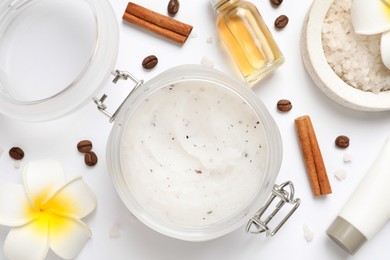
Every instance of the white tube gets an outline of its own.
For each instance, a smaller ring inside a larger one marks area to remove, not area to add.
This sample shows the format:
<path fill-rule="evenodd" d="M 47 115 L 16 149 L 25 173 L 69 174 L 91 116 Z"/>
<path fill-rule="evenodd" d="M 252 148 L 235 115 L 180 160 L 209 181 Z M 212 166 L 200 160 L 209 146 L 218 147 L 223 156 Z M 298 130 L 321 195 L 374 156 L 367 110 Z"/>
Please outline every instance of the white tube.
<path fill-rule="evenodd" d="M 338 216 L 328 229 L 327 234 L 340 246 L 353 255 L 365 242 L 370 239 L 387 223 L 390 218 L 390 203 L 386 202 L 386 198 L 390 197 L 390 139 L 388 139 L 385 144 L 381 152 L 365 176 L 361 181 L 349 199 L 341 210 Z"/>

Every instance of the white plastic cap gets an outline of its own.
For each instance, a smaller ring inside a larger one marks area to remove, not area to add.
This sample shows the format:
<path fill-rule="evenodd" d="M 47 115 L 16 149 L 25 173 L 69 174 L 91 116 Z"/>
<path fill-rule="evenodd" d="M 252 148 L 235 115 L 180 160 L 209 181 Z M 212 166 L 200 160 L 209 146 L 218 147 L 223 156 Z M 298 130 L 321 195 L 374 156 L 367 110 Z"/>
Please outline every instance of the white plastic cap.
<path fill-rule="evenodd" d="M 337 217 L 327 230 L 326 232 L 329 237 L 338 245 L 346 251 L 352 255 L 367 241 L 366 237 L 355 227 L 346 220 L 340 217 Z"/>

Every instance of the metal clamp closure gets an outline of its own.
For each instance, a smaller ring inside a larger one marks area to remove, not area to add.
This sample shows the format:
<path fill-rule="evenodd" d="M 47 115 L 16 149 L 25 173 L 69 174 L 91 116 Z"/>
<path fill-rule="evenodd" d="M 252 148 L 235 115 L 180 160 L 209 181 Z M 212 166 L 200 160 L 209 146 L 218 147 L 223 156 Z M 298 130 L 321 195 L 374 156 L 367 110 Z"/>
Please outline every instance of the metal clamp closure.
<path fill-rule="evenodd" d="M 276 234 L 279 230 L 286 222 L 299 206 L 301 200 L 298 198 L 294 200 L 294 187 L 292 182 L 288 181 L 280 185 L 274 185 L 271 195 L 266 203 L 248 222 L 246 228 L 246 233 L 257 234 L 265 232 L 267 237 L 271 237 Z M 292 206 L 291 210 L 287 214 L 273 230 L 268 226 L 270 222 L 275 216 L 286 204 Z M 275 206 L 275 209 L 262 221 L 262 217 L 271 204 L 276 198 L 280 200 Z M 284 189 L 287 187 L 289 190 Z"/>
<path fill-rule="evenodd" d="M 129 73 L 130 72 L 124 71 L 116 70 L 112 72 L 114 78 L 112 82 L 115 84 L 121 79 L 128 80 L 128 79 L 132 80 L 135 84 L 135 85 L 128 95 L 117 109 L 113 114 L 107 111 L 107 107 L 104 103 L 104 102 L 108 96 L 105 94 L 99 99 L 95 97 L 93 99 L 99 110 L 100 111 L 109 118 L 109 121 L 112 122 L 114 121 L 117 115 L 125 102 L 133 92 L 136 89 L 144 83 L 143 80 L 139 80 Z"/>

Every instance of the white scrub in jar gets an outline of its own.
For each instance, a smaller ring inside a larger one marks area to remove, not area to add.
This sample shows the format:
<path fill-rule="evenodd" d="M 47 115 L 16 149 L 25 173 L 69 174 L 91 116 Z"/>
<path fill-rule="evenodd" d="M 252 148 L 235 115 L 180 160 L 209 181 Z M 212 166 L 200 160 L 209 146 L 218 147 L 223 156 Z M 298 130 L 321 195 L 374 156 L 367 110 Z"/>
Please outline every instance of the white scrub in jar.
<path fill-rule="evenodd" d="M 267 144 L 262 123 L 249 104 L 238 95 L 222 86 L 210 82 L 185 81 L 160 88 L 143 101 L 124 125 L 121 156 L 122 165 L 128 187 L 139 204 L 150 214 L 164 222 L 184 228 L 195 228 L 225 220 L 243 212 L 256 198 L 265 176 L 267 157 Z"/>

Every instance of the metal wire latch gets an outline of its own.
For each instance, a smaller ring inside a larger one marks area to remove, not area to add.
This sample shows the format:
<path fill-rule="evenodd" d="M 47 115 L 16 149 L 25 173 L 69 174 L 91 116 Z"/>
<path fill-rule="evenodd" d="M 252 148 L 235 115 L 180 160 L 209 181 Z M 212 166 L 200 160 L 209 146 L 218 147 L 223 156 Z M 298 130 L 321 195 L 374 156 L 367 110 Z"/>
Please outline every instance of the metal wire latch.
<path fill-rule="evenodd" d="M 265 232 L 267 237 L 271 237 L 276 234 L 279 230 L 286 222 L 299 206 L 301 201 L 300 198 L 294 199 L 294 187 L 292 182 L 288 181 L 280 185 L 274 185 L 271 195 L 266 203 L 248 222 L 246 228 L 246 233 L 257 234 Z M 273 230 L 268 226 L 270 222 L 275 216 L 285 205 L 291 205 L 292 207 L 290 211 L 287 214 Z M 263 215 L 270 206 L 275 199 L 279 199 L 280 201 L 276 205 L 274 210 L 263 220 L 262 219 Z M 289 190 L 284 189 L 287 187 Z"/>
<path fill-rule="evenodd" d="M 97 106 L 99 110 L 100 111 L 109 118 L 110 122 L 114 121 L 118 113 L 122 107 L 125 102 L 133 92 L 136 89 L 144 83 L 143 80 L 139 80 L 129 73 L 130 72 L 124 71 L 116 70 L 112 72 L 114 78 L 112 82 L 115 84 L 121 79 L 127 80 L 129 79 L 131 80 L 136 84 L 121 104 L 113 114 L 107 111 L 107 107 L 104 103 L 104 102 L 108 96 L 105 93 L 99 100 L 98 98 L 94 98 L 93 100 Z"/>

